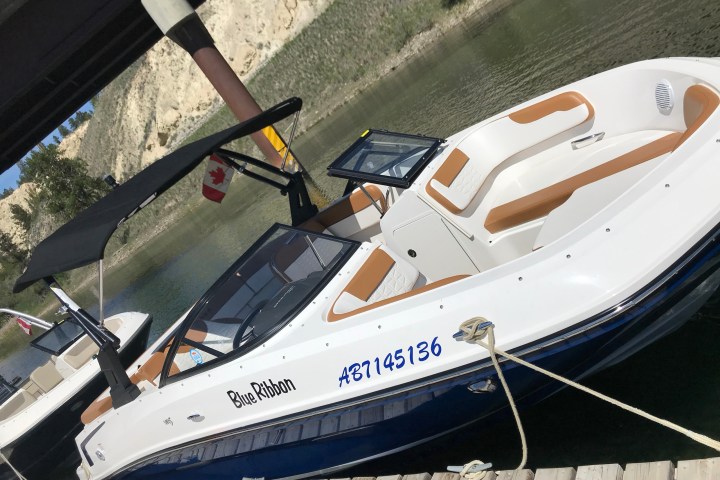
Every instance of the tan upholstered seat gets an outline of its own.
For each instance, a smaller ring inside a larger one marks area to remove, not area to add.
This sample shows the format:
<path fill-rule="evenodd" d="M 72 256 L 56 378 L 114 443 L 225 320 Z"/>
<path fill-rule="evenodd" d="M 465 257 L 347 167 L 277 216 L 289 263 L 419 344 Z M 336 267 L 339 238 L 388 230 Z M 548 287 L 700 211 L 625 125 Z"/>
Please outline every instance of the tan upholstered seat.
<path fill-rule="evenodd" d="M 329 310 L 327 318 L 330 323 L 415 295 L 425 292 L 467 277 L 470 275 L 456 275 L 415 289 L 420 273 L 411 265 L 382 245 L 371 252 L 371 253 L 337 298 Z"/>
<path fill-rule="evenodd" d="M 37 368 L 30 374 L 30 378 L 40 389 L 43 393 L 47 393 L 60 383 L 63 379 L 63 378 L 52 363 L 48 361 L 47 363 Z"/>
<path fill-rule="evenodd" d="M 155 381 L 160 374 L 167 354 L 167 349 L 153 353 L 149 359 L 142 365 L 138 369 L 130 378 L 132 383 L 138 384 L 142 381 L 147 381 L 156 386 Z M 88 406 L 81 416 L 81 420 L 83 424 L 87 425 L 95 419 L 112 408 L 112 401 L 110 396 L 101 396 Z M 179 373 L 179 368 L 173 363 L 170 370 L 171 375 Z M 201 332 L 191 334 L 197 336 L 203 334 Z"/>
<path fill-rule="evenodd" d="M 485 227 L 489 232 L 494 233 L 546 216 L 554 209 L 561 205 L 579 188 L 672 151 L 675 147 L 682 134 L 678 133 L 672 133 L 603 164 L 507 203 L 491 209 L 485 221 Z"/>
<path fill-rule="evenodd" d="M 79 369 L 95 355 L 98 353 L 99 349 L 90 337 L 86 336 L 79 340 L 76 344 L 63 354 L 64 361 L 70 366 L 75 369 Z"/>
<path fill-rule="evenodd" d="M 491 209 L 485 221 L 485 227 L 489 232 L 494 233 L 546 216 L 554 209 L 566 202 L 576 189 L 674 151 L 683 143 L 704 123 L 720 104 L 720 98 L 716 92 L 703 85 L 693 85 L 687 89 L 682 103 L 687 131 L 672 133 L 593 168 L 522 197 Z"/>
<path fill-rule="evenodd" d="M 452 150 L 427 183 L 425 189 L 426 193 L 441 206 L 452 213 L 459 214 L 465 210 L 478 192 L 490 172 L 508 158 L 520 152 L 590 120 L 594 117 L 594 110 L 590 102 L 578 92 L 564 92 L 518 111 L 485 125 L 460 142 L 456 148 Z"/>
<path fill-rule="evenodd" d="M 349 236 L 352 232 L 361 230 L 371 223 L 379 222 L 380 214 L 364 191 L 358 189 L 329 206 L 307 221 L 300 225 L 300 228 L 318 232 L 326 232 L 340 236 Z M 384 211 L 388 210 L 386 200 L 381 190 L 376 185 L 365 185 L 365 190 L 369 193 L 373 200 Z M 344 225 L 349 219 L 352 225 Z M 361 214 L 369 218 L 358 218 Z"/>
<path fill-rule="evenodd" d="M 414 267 L 404 260 L 398 257 L 384 246 L 378 246 L 368 257 L 333 304 L 328 315 L 328 320 L 333 321 L 343 318 L 351 312 L 381 300 L 407 292 L 413 288 L 419 277 L 419 272 Z"/>
<path fill-rule="evenodd" d="M 0 406 L 0 422 L 1 422 L 19 413 L 26 408 L 36 400 L 34 396 L 23 389 L 20 389 L 9 399 Z"/>

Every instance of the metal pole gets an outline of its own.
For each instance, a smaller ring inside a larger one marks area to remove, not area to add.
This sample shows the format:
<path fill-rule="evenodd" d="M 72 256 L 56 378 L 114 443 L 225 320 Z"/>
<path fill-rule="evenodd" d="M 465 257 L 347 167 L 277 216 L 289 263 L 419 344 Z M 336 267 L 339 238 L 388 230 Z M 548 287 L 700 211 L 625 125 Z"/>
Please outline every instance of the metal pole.
<path fill-rule="evenodd" d="M 26 320 L 33 325 L 43 329 L 48 330 L 53 327 L 53 323 L 48 322 L 39 318 L 25 313 L 10 309 L 6 308 L 0 308 L 0 312 L 6 313 L 20 317 Z"/>
<path fill-rule="evenodd" d="M 99 323 L 102 328 L 104 325 L 104 317 L 103 300 L 104 296 L 103 287 L 103 259 L 99 259 L 98 264 L 99 288 Z"/>
<path fill-rule="evenodd" d="M 214 45 L 214 41 L 197 14 L 186 0 L 142 0 L 143 5 L 163 33 L 187 51 L 226 103 L 238 120 L 243 121 L 260 114 L 262 110 L 222 55 Z M 252 134 L 252 138 L 269 162 L 276 167 L 282 166 L 282 159 L 267 137 L 260 131 Z"/>

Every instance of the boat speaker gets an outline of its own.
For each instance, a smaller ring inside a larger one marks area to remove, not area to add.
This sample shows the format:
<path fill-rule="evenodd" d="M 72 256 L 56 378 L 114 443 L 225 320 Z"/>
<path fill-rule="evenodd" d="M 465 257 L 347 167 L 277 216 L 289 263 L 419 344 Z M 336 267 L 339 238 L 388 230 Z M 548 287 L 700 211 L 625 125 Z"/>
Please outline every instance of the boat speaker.
<path fill-rule="evenodd" d="M 655 88 L 655 97 L 658 110 L 665 115 L 669 115 L 673 109 L 674 103 L 674 93 L 671 85 L 668 80 L 663 79 L 658 82 Z"/>

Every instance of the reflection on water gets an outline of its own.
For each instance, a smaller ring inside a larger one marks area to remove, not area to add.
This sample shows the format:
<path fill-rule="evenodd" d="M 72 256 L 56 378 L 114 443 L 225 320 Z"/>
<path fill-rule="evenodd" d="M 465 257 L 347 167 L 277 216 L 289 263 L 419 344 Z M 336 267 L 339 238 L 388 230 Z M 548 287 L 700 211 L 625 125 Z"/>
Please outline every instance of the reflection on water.
<path fill-rule="evenodd" d="M 336 197 L 345 184 L 325 177 L 325 167 L 367 128 L 382 128 L 443 137 L 520 102 L 592 74 L 638 60 L 669 56 L 717 56 L 720 49 L 720 1 L 702 0 L 679 2 L 668 0 L 528 0 L 522 1 L 496 0 L 506 7 L 490 15 L 481 14 L 463 23 L 422 55 L 391 73 L 298 139 L 294 149 L 317 182 Z M 287 222 L 286 198 L 237 180 L 222 206 L 204 204 L 173 229 L 139 253 L 127 266 L 107 280 L 108 313 L 134 309 L 154 314 L 153 339 L 172 323 L 273 220 Z M 720 436 L 720 415 L 715 407 L 720 396 L 720 376 L 714 339 L 720 328 L 713 304 L 681 330 L 618 366 L 593 377 L 587 383 L 609 394 L 713 436 Z M 525 412 L 532 466 L 555 466 L 585 463 L 640 461 L 710 456 L 714 454 L 677 435 L 575 392 L 566 391 Z M 358 475 L 442 470 L 447 463 L 457 464 L 479 456 L 501 467 L 513 467 L 520 455 L 514 424 L 502 422 L 478 431 L 470 429 L 386 461 L 359 468 Z"/>

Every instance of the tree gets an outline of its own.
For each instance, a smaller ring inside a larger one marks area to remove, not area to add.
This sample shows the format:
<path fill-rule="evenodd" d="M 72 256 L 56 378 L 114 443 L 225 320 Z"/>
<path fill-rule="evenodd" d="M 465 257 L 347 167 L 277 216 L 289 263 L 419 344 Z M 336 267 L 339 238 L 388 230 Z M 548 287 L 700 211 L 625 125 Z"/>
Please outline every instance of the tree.
<path fill-rule="evenodd" d="M 92 111 L 78 111 L 75 115 L 68 120 L 68 122 L 72 131 L 76 130 L 77 128 L 92 117 Z"/>
<path fill-rule="evenodd" d="M 71 130 L 61 124 L 62 125 L 58 126 L 58 131 L 63 138 L 68 136 L 71 132 Z"/>
<path fill-rule="evenodd" d="M 10 209 L 12 216 L 15 222 L 26 232 L 29 230 L 32 218 L 32 214 L 18 204 L 11 204 Z"/>
<path fill-rule="evenodd" d="M 58 216 L 65 220 L 73 217 L 78 213 L 94 203 L 109 191 L 109 187 L 101 179 L 88 176 L 85 163 L 80 158 L 67 158 L 62 155 L 57 145 L 53 144 L 47 145 L 41 144 L 19 165 L 20 171 L 20 183 L 33 182 L 37 185 L 37 192 L 33 197 L 31 203 L 31 209 L 42 208 L 48 213 Z"/>
<path fill-rule="evenodd" d="M 14 189 L 10 188 L 5 188 L 0 195 L 0 199 L 4 199 L 11 195 L 14 191 Z"/>
<path fill-rule="evenodd" d="M 28 252 L 13 243 L 12 237 L 4 232 L 0 232 L 0 257 L 7 262 L 14 264 L 22 264 L 25 260 Z"/>

